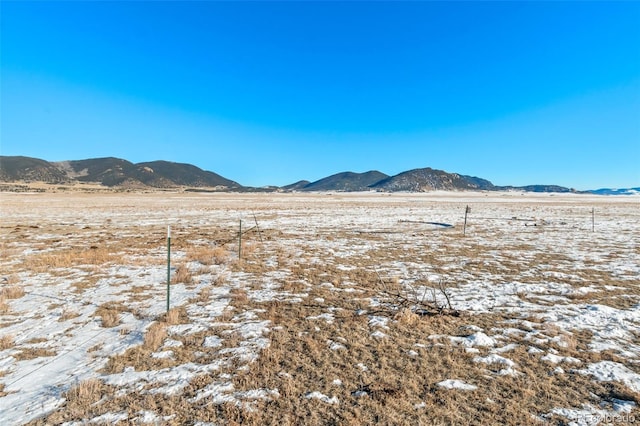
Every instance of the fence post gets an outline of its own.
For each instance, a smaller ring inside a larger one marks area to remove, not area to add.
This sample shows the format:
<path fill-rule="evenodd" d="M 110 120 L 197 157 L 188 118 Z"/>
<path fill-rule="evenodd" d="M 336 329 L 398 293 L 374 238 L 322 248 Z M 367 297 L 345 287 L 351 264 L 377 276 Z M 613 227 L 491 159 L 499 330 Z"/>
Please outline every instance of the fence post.
<path fill-rule="evenodd" d="M 238 252 L 238 256 L 239 260 L 241 260 L 242 252 L 242 221 L 240 218 L 239 225 L 239 239 Z"/>
<path fill-rule="evenodd" d="M 171 232 L 170 225 L 168 225 L 167 230 L 167 293 L 166 297 L 167 313 L 170 309 L 170 268 L 171 246 Z"/>
<path fill-rule="evenodd" d="M 467 205 L 465 209 L 465 214 L 463 230 L 463 235 L 467 235 L 466 234 L 467 216 L 470 211 L 470 207 Z"/>

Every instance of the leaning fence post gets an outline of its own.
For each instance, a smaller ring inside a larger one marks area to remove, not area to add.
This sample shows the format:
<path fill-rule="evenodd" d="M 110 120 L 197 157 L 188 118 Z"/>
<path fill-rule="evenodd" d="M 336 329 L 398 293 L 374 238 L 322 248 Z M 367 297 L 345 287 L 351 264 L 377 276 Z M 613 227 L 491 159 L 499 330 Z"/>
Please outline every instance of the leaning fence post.
<path fill-rule="evenodd" d="M 465 214 L 463 230 L 463 235 L 467 235 L 466 234 L 467 216 L 470 211 L 470 207 L 467 205 L 465 209 Z"/>
<path fill-rule="evenodd" d="M 166 297 L 167 313 L 170 309 L 170 273 L 171 241 L 171 232 L 170 225 L 168 225 L 167 230 L 167 293 Z"/>

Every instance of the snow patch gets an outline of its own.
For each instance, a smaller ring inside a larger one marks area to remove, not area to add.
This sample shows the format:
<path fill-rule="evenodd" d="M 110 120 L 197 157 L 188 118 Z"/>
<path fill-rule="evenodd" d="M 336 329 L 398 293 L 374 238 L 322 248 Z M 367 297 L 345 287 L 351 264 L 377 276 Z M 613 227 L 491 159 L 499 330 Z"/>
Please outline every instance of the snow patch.
<path fill-rule="evenodd" d="M 454 379 L 448 379 L 437 383 L 437 386 L 448 389 L 452 389 L 467 390 L 471 391 L 477 389 L 477 386 L 466 383 L 460 380 Z"/>
<path fill-rule="evenodd" d="M 305 394 L 305 398 L 310 399 L 318 399 L 322 401 L 323 402 L 330 404 L 338 404 L 339 402 L 338 398 L 334 396 L 335 397 L 329 397 L 317 391 L 312 391 L 314 392 L 309 392 Z"/>
<path fill-rule="evenodd" d="M 593 375 L 597 381 L 614 381 L 621 382 L 634 392 L 640 392 L 640 375 L 631 370 L 622 364 L 610 361 L 602 361 L 597 363 L 591 364 L 584 370 L 579 370 L 580 373 Z"/>

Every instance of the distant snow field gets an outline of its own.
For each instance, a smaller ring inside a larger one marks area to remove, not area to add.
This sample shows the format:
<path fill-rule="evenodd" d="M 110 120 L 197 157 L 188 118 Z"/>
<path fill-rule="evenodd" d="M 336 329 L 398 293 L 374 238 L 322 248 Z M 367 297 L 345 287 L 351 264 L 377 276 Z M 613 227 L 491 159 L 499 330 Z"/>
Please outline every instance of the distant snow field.
<path fill-rule="evenodd" d="M 639 196 L 603 196 L 568 194 L 470 193 L 436 193 L 214 194 L 165 193 L 143 194 L 1 194 L 0 345 L 0 425 L 14 425 L 40 421 L 48 416 L 67 424 L 177 424 L 188 419 L 193 424 L 217 424 L 211 417 L 199 418 L 188 409 L 170 414 L 152 406 L 128 410 L 117 402 L 124 398 L 172 398 L 187 407 L 230 407 L 250 414 L 271 401 L 293 400 L 312 411 L 330 409 L 338 417 L 351 406 L 368 407 L 375 398 L 390 398 L 401 389 L 415 400 L 406 401 L 412 416 L 429 416 L 430 394 L 455 395 L 459 401 L 506 404 L 483 394 L 497 383 L 530 383 L 531 374 L 555 386 L 577 380 L 594 383 L 602 392 L 585 391 L 581 400 L 569 400 L 528 412 L 528 418 L 542 423 L 562 419 L 570 424 L 595 424 L 614 415 L 640 420 L 640 202 Z M 241 377 L 289 342 L 282 336 L 303 342 L 313 356 L 348 360 L 352 377 L 336 368 L 322 381 L 296 384 L 298 371 L 261 372 L 264 382 L 242 382 Z M 442 351 L 449 360 L 412 392 L 396 380 L 375 376 L 376 362 L 387 353 L 405 357 L 409 366 L 430 351 Z M 172 226 L 170 310 L 167 314 L 167 226 Z M 405 343 L 403 324 L 428 324 L 430 331 Z M 87 414 L 73 415 L 69 407 L 99 392 Z M 343 321 L 352 321 L 365 331 L 356 338 L 340 332 Z M 287 315 L 278 316 L 279 307 L 300 311 L 295 322 Z M 466 367 L 455 371 L 450 356 L 464 360 Z M 370 347 L 370 359 L 350 359 Z M 443 328 L 454 317 L 458 328 Z M 536 384 L 531 392 L 542 392 L 545 386 Z M 424 314 L 424 305 L 440 309 Z M 446 229 L 433 223 L 453 224 Z"/>

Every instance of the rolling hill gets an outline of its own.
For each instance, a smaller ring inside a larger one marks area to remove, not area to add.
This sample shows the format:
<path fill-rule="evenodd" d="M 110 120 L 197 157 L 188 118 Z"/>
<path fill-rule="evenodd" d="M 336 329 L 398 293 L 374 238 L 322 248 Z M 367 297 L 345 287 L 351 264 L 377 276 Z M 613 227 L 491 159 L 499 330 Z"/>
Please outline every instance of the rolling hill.
<path fill-rule="evenodd" d="M 21 181 L 39 181 L 57 184 L 66 182 L 70 180 L 68 175 L 53 164 L 41 159 L 19 156 L 0 156 L 0 181 L 8 182 Z"/>
<path fill-rule="evenodd" d="M 0 182 L 13 183 L 43 182 L 50 184 L 92 183 L 115 189 L 160 189 L 183 188 L 200 191 L 254 191 L 267 192 L 278 191 L 282 192 L 301 191 L 305 192 L 324 191 L 350 192 L 354 191 L 409 192 L 422 192 L 438 190 L 455 191 L 479 190 L 486 191 L 565 192 L 577 192 L 572 189 L 555 185 L 497 186 L 485 179 L 429 168 L 418 168 L 390 176 L 378 171 L 370 171 L 362 173 L 348 172 L 337 173 L 313 182 L 303 180 L 282 187 L 270 186 L 259 188 L 247 187 L 210 171 L 206 171 L 190 164 L 162 161 L 134 163 L 124 159 L 112 157 L 52 162 L 36 158 L 20 156 L 0 156 Z M 602 195 L 640 194 L 640 187 L 624 189 L 610 189 L 606 188 L 583 192 Z"/>
<path fill-rule="evenodd" d="M 67 161 L 52 163 L 62 170 L 66 172 L 68 177 L 83 182 L 98 182 L 106 186 L 114 186 L 119 185 L 129 179 L 135 165 L 127 160 L 111 157 L 101 158 L 82 160 Z"/>
<path fill-rule="evenodd" d="M 640 194 L 640 187 L 634 187 L 632 188 L 618 188 L 614 189 L 608 188 L 602 188 L 595 190 L 587 191 L 593 194 L 602 195 L 635 195 Z"/>
<path fill-rule="evenodd" d="M 29 181 L 36 181 L 55 184 L 75 182 L 96 183 L 109 187 L 146 188 L 205 187 L 227 190 L 243 188 L 240 184 L 209 171 L 205 171 L 193 165 L 163 161 L 148 162 L 135 164 L 126 160 L 112 157 L 56 162 L 48 162 L 44 160 L 26 157 L 20 157 L 0 156 L 0 181 L 8 182 Z"/>
<path fill-rule="evenodd" d="M 494 185 L 490 182 L 486 180 L 474 177 L 466 176 L 428 168 L 421 168 L 403 172 L 394 176 L 386 178 L 372 185 L 371 188 L 379 190 L 390 191 L 399 191 L 422 192 L 436 190 L 490 190 L 494 189 Z"/>
<path fill-rule="evenodd" d="M 308 184 L 298 189 L 302 191 L 363 191 L 370 190 L 370 186 L 390 176 L 378 171 L 369 171 L 364 173 L 344 172 L 336 174 L 330 176 Z"/>

